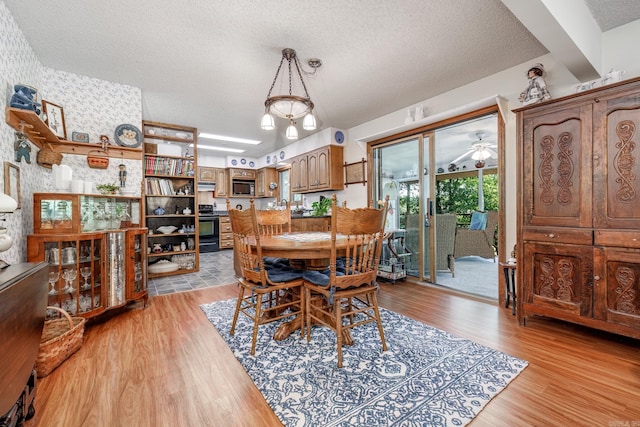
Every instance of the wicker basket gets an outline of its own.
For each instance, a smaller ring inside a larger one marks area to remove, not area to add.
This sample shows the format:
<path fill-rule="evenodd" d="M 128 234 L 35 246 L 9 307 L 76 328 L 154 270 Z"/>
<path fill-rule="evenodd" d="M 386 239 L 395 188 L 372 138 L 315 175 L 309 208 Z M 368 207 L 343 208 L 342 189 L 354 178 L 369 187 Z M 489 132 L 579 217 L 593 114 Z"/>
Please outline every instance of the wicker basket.
<path fill-rule="evenodd" d="M 54 164 L 59 165 L 63 157 L 62 153 L 57 153 L 45 147 L 44 147 L 38 151 L 37 158 L 37 163 L 41 166 L 46 168 L 51 169 Z"/>
<path fill-rule="evenodd" d="M 84 326 L 87 319 L 80 317 L 72 317 L 64 310 L 54 306 L 49 306 L 47 309 L 59 311 L 65 316 L 63 318 L 45 321 L 43 333 L 41 339 L 36 365 L 37 376 L 42 377 L 46 376 L 80 348 L 83 342 Z"/>
<path fill-rule="evenodd" d="M 107 153 L 103 151 L 99 150 L 92 150 L 87 155 L 87 163 L 90 168 L 99 169 L 107 169 L 109 165 L 109 158 Z"/>

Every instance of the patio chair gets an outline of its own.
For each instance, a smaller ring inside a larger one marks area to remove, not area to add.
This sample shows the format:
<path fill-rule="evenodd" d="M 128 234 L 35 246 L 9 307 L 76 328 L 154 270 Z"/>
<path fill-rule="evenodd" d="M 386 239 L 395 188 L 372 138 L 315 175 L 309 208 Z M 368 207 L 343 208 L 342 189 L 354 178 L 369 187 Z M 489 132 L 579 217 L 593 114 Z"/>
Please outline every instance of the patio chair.
<path fill-rule="evenodd" d="M 267 266 L 263 260 L 257 216 L 253 200 L 251 200 L 249 209 L 245 210 L 232 209 L 229 199 L 227 202 L 228 209 L 234 241 L 234 250 L 240 269 L 241 275 L 238 280 L 239 292 L 231 328 L 230 335 L 234 335 L 239 314 L 243 313 L 253 321 L 253 331 L 251 349 L 251 355 L 255 354 L 256 343 L 259 325 L 265 324 L 289 317 L 302 316 L 304 294 L 301 289 L 303 283 L 301 270 L 296 270 L 284 265 L 275 264 Z M 252 250 L 251 240 L 255 240 L 255 246 Z M 304 332 L 301 327 L 301 336 Z"/>
<path fill-rule="evenodd" d="M 377 300 L 378 286 L 376 280 L 381 250 L 383 244 L 384 228 L 388 203 L 388 196 L 382 209 L 366 208 L 350 209 L 338 206 L 335 195 L 333 199 L 331 221 L 331 234 L 332 244 L 329 270 L 322 271 L 307 270 L 303 273 L 304 281 L 306 312 L 307 340 L 311 340 L 311 324 L 320 324 L 328 327 L 336 333 L 337 361 L 338 368 L 342 368 L 342 346 L 346 336 L 346 343 L 350 343 L 351 339 L 349 331 L 353 328 L 372 322 L 376 322 L 383 350 L 387 349 Z M 342 235 L 340 239 L 346 239 L 347 245 L 343 255 L 338 253 L 336 246 L 337 235 Z"/>
<path fill-rule="evenodd" d="M 457 218 L 455 214 L 436 214 L 436 270 L 441 271 L 449 270 L 454 278 L 455 270 L 454 265 L 454 249 L 456 237 L 456 228 Z"/>
<path fill-rule="evenodd" d="M 456 231 L 455 241 L 454 258 L 458 258 L 468 256 L 477 256 L 488 259 L 493 259 L 495 263 L 496 251 L 494 243 L 495 233 L 498 223 L 498 211 L 488 211 L 484 213 L 473 212 L 480 215 L 472 215 L 472 220 L 469 228 L 458 228 Z M 481 217 L 481 215 L 486 215 L 486 225 L 483 227 L 481 223 L 479 227 L 474 227 L 476 222 L 475 218 Z"/>

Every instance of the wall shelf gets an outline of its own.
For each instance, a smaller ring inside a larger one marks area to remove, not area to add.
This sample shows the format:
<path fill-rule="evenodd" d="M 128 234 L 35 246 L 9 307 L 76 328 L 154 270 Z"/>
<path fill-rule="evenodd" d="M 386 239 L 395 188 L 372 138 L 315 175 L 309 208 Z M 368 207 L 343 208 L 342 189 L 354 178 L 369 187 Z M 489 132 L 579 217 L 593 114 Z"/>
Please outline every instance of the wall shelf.
<path fill-rule="evenodd" d="M 74 142 L 58 138 L 46 125 L 35 112 L 28 110 L 6 107 L 6 123 L 19 132 L 24 124 L 24 133 L 27 134 L 30 141 L 39 148 L 46 147 L 57 153 L 81 155 L 86 155 L 93 151 L 100 150 L 102 145 L 98 143 L 86 143 Z M 138 160 L 142 160 L 142 147 L 134 148 L 108 145 L 106 154 L 110 157 Z"/>

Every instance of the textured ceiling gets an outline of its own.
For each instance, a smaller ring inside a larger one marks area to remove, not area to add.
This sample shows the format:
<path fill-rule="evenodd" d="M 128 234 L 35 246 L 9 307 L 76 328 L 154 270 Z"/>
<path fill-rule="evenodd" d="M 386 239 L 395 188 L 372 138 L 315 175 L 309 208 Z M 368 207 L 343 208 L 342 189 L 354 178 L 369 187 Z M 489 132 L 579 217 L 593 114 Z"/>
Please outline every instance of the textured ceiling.
<path fill-rule="evenodd" d="M 310 57 L 320 58 L 323 64 L 314 77 L 306 78 L 307 87 L 316 107 L 319 129 L 330 127 L 347 129 L 545 54 L 546 50 L 499 0 L 373 0 L 359 1 L 337 0 L 309 1 L 193 0 L 186 2 L 159 0 L 75 2 L 72 7 L 65 1 L 30 2 L 22 0 L 4 0 L 43 66 L 142 88 L 144 119 L 193 126 L 202 131 L 265 141 L 245 154 L 256 157 L 274 152 L 285 145 L 284 123 L 278 121 L 276 132 L 262 131 L 259 126 L 264 100 L 272 81 L 284 47 L 295 48 L 304 65 Z M 301 131 L 300 138 L 309 134 Z"/>

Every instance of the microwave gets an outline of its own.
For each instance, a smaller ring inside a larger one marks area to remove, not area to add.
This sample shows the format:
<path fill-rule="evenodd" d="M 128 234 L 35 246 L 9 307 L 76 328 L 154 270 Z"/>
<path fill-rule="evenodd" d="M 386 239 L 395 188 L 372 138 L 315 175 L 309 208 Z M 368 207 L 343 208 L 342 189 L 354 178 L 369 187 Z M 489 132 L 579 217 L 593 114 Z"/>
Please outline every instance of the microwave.
<path fill-rule="evenodd" d="M 232 195 L 237 196 L 255 196 L 255 181 L 250 181 L 232 180 Z"/>

